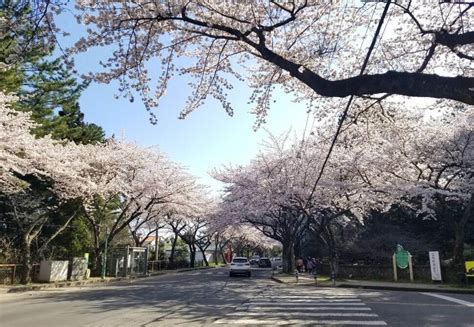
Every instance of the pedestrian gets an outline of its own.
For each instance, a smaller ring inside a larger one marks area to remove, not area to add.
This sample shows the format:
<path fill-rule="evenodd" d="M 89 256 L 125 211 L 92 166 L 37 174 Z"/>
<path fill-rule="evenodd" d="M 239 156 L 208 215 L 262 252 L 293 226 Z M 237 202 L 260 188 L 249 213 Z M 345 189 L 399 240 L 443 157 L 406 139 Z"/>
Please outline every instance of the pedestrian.
<path fill-rule="evenodd" d="M 304 264 L 302 259 L 300 258 L 299 257 L 296 261 L 297 272 L 298 271 L 300 273 L 304 272 L 303 271 Z"/>
<path fill-rule="evenodd" d="M 317 274 L 319 268 L 318 261 L 314 258 L 312 258 L 311 260 L 312 268 L 313 266 L 312 271 L 312 273 L 316 278 Z"/>
<path fill-rule="evenodd" d="M 312 274 L 312 273 L 314 269 L 313 261 L 310 259 L 309 258 L 307 265 L 307 270 L 308 274 Z"/>

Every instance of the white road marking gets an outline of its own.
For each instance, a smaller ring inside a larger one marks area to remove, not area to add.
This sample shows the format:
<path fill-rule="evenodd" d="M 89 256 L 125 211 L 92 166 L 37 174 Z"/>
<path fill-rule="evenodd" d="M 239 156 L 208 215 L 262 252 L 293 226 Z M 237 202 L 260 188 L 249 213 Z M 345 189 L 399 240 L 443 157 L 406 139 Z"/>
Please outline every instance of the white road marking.
<path fill-rule="evenodd" d="M 262 305 L 272 305 L 276 304 L 285 305 L 292 306 L 290 305 L 307 306 L 316 306 L 320 305 L 329 306 L 333 305 L 338 306 L 364 306 L 365 304 L 361 302 L 325 302 L 303 301 L 290 301 L 292 302 L 286 301 L 252 301 L 251 304 Z"/>
<path fill-rule="evenodd" d="M 351 297 L 356 297 L 358 296 L 353 293 L 341 292 L 334 293 L 322 291 L 316 291 L 312 292 L 290 292 L 286 293 L 286 295 L 303 296 L 317 296 L 330 298 Z"/>
<path fill-rule="evenodd" d="M 255 297 L 255 301 L 260 302 L 268 301 L 269 302 L 273 302 L 281 300 L 291 300 L 291 302 L 298 303 L 308 303 L 329 302 L 359 302 L 362 300 L 358 299 L 333 299 L 319 298 L 315 299 L 305 298 L 293 299 L 281 296 L 276 296 L 278 297 L 256 298 Z"/>
<path fill-rule="evenodd" d="M 274 312 L 276 310 L 295 311 L 299 312 L 304 311 L 322 311 L 326 310 L 337 311 L 335 310 L 344 311 L 369 311 L 372 309 L 369 307 L 299 307 L 277 306 L 264 306 L 266 307 L 258 306 L 251 306 L 247 308 L 245 307 L 236 309 L 239 311 L 270 311 Z"/>
<path fill-rule="evenodd" d="M 245 319 L 222 319 L 214 322 L 214 324 L 246 324 L 257 325 L 261 324 L 266 325 L 286 325 L 290 324 L 305 325 L 352 325 L 375 326 L 386 326 L 387 324 L 383 321 L 369 321 L 347 320 L 307 320 L 291 319 L 282 321 L 277 320 L 273 320 Z"/>
<path fill-rule="evenodd" d="M 439 298 L 448 301 L 456 303 L 469 307 L 474 307 L 474 303 L 447 296 L 434 293 L 420 292 L 420 293 L 425 295 Z"/>
<path fill-rule="evenodd" d="M 378 315 L 360 299 L 354 293 L 346 292 L 319 290 L 315 292 L 293 292 L 262 294 L 252 299 L 234 311 L 215 321 L 214 324 L 238 325 L 287 325 L 291 324 L 300 325 L 339 325 L 384 326 L 388 324 L 380 319 Z"/>
<path fill-rule="evenodd" d="M 238 311 L 227 314 L 226 316 L 262 316 L 270 314 L 273 316 L 293 316 L 297 315 L 299 317 L 378 317 L 378 315 L 374 313 L 361 313 L 357 312 L 347 313 L 333 312 L 329 313 L 323 312 L 325 313 L 317 312 L 253 312 Z"/>

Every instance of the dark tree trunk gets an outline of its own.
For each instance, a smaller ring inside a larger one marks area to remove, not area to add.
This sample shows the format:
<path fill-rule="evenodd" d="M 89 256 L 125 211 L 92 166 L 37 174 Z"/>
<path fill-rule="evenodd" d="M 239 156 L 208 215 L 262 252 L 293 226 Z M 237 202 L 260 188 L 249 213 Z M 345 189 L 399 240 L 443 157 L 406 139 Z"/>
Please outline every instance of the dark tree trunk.
<path fill-rule="evenodd" d="M 283 273 L 292 274 L 294 270 L 295 265 L 294 246 L 294 242 L 292 241 L 284 241 L 286 242 L 282 242 L 283 252 Z"/>
<path fill-rule="evenodd" d="M 337 251 L 332 251 L 330 250 L 329 258 L 329 262 L 331 273 L 331 275 L 337 276 L 339 272 L 339 255 Z"/>
<path fill-rule="evenodd" d="M 169 258 L 170 267 L 173 268 L 174 268 L 175 260 L 175 254 L 176 246 L 178 238 L 178 236 L 175 232 L 174 238 L 172 244 L 171 250 Z"/>
<path fill-rule="evenodd" d="M 295 242 L 294 249 L 294 253 L 295 257 L 302 257 L 301 248 L 301 241 L 299 240 Z"/>
<path fill-rule="evenodd" d="M 30 282 L 31 278 L 31 271 L 32 267 L 31 262 L 31 243 L 26 237 L 23 241 L 22 248 L 22 266 L 21 281 L 20 279 L 21 284 L 26 284 Z"/>
<path fill-rule="evenodd" d="M 195 267 L 195 263 L 196 249 L 193 245 L 189 244 L 189 247 L 188 245 L 190 252 L 190 267 L 193 268 Z"/>
<path fill-rule="evenodd" d="M 328 250 L 329 258 L 329 262 L 331 274 L 337 276 L 339 271 L 339 250 L 337 245 L 337 241 L 334 236 L 331 226 L 327 225 L 321 230 L 320 237 L 326 245 Z"/>
<path fill-rule="evenodd" d="M 224 247 L 220 248 L 220 252 L 219 250 L 222 260 L 222 262 L 226 264 L 227 262 L 224 250 Z"/>
<path fill-rule="evenodd" d="M 218 265 L 218 261 L 219 249 L 218 244 L 219 242 L 219 238 L 216 234 L 215 238 L 214 243 L 215 241 L 214 256 L 214 261 L 215 265 Z"/>
<path fill-rule="evenodd" d="M 205 250 L 201 250 L 203 258 L 203 259 L 205 266 L 209 266 L 209 263 L 206 257 Z"/>
<path fill-rule="evenodd" d="M 94 262 L 92 272 L 93 276 L 101 276 L 102 262 L 102 251 L 100 247 L 94 249 Z"/>
<path fill-rule="evenodd" d="M 199 249 L 202 255 L 205 266 L 209 266 L 209 263 L 206 257 L 206 255 L 205 251 L 207 248 L 207 246 L 205 247 L 198 246 Z"/>
<path fill-rule="evenodd" d="M 472 209 L 474 206 L 474 199 L 473 195 L 471 195 L 462 216 L 459 221 L 456 221 L 454 225 L 455 237 L 453 252 L 453 266 L 464 273 L 464 256 L 463 254 L 464 250 L 465 228 L 466 225 L 470 219 L 473 219 L 473 213 Z"/>

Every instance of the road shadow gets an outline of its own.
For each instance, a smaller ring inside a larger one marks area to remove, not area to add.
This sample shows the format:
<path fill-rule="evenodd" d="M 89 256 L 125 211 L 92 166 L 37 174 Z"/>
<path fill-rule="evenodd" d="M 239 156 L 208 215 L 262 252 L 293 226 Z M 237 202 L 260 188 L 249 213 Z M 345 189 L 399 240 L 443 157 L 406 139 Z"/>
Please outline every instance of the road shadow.
<path fill-rule="evenodd" d="M 131 316 L 135 317 L 135 323 L 129 324 L 135 326 L 146 326 L 159 325 L 172 317 L 179 317 L 180 322 L 176 321 L 173 325 L 210 322 L 221 317 L 227 313 L 231 312 L 254 296 L 264 291 L 266 287 L 262 282 L 272 283 L 269 279 L 272 271 L 254 271 L 251 278 L 243 277 L 229 277 L 227 269 L 214 269 L 203 271 L 197 271 L 139 279 L 137 280 L 114 283 L 104 287 L 94 287 L 52 294 L 39 294 L 34 298 L 34 302 L 45 301 L 61 304 L 74 305 L 74 314 L 102 316 L 107 313 L 116 313 L 115 317 L 123 316 L 125 310 Z M 143 319 L 139 319 L 140 312 Z M 109 322 L 113 326 L 113 319 Z"/>

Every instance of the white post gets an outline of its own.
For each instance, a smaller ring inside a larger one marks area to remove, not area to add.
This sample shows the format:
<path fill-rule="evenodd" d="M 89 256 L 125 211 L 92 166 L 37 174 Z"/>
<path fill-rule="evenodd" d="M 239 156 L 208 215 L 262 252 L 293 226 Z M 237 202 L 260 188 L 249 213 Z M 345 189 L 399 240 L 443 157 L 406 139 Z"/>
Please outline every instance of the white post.
<path fill-rule="evenodd" d="M 396 258 L 395 253 L 392 257 L 393 268 L 394 276 L 394 281 L 397 281 L 398 280 L 397 273 Z"/>
<path fill-rule="evenodd" d="M 414 281 L 413 266 L 412 261 L 412 257 L 409 253 L 408 257 L 409 271 L 410 277 L 410 281 L 412 282 Z"/>

